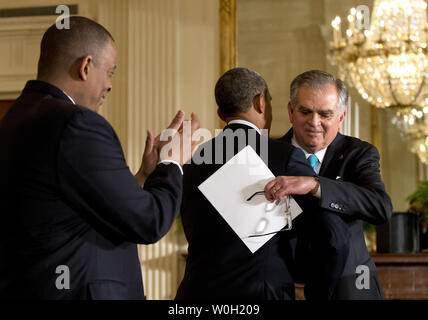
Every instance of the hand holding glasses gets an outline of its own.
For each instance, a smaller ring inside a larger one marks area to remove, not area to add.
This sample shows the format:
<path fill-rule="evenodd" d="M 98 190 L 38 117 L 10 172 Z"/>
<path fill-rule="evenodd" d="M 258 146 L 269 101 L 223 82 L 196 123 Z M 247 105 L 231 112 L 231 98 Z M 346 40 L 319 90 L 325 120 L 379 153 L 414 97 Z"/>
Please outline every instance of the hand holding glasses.
<path fill-rule="evenodd" d="M 261 219 L 257 227 L 262 226 L 260 231 L 257 231 L 257 233 L 249 236 L 247 237 L 249 238 L 265 236 L 278 233 L 279 232 L 287 231 L 292 229 L 292 218 L 290 208 L 290 196 L 287 196 L 284 201 L 285 201 L 285 210 L 284 214 L 286 221 L 286 225 L 287 227 L 277 231 L 267 233 L 263 233 L 264 229 L 265 231 L 267 226 L 266 220 L 267 222 L 267 219 Z M 257 192 L 256 192 L 247 199 L 246 200 L 246 201 L 250 201 L 257 195 L 264 195 L 264 191 L 259 191 Z"/>

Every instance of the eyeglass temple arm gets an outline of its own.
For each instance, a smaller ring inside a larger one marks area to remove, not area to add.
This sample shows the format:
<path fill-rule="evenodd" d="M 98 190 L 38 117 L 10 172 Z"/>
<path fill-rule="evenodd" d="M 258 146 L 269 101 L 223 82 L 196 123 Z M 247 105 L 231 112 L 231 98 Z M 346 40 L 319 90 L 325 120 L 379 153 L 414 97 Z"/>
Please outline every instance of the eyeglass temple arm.
<path fill-rule="evenodd" d="M 246 201 L 250 201 L 254 196 L 264 194 L 264 191 L 260 191 L 256 192 L 247 199 Z"/>

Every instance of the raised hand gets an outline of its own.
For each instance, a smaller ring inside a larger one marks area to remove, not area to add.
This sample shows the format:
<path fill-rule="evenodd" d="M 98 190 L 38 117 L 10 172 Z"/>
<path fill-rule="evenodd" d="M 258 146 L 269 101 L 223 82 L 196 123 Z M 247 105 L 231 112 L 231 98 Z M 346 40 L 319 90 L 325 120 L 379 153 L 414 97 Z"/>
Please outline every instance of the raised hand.
<path fill-rule="evenodd" d="M 142 163 L 135 177 L 140 185 L 143 186 L 146 179 L 154 170 L 159 161 L 159 151 L 158 147 L 159 141 L 155 139 L 154 134 L 148 129 L 147 134 L 145 148 L 142 159 Z"/>
<path fill-rule="evenodd" d="M 199 132 L 200 124 L 197 115 L 193 113 L 191 115 L 191 121 L 184 121 L 184 112 L 179 110 L 168 127 L 162 133 L 155 137 L 149 129 L 147 132 L 147 136 L 145 148 L 142 159 L 142 164 L 135 177 L 140 185 L 143 186 L 146 179 L 154 170 L 159 161 L 166 160 L 178 161 L 181 165 L 187 162 L 191 157 L 198 145 L 199 141 Z"/>
<path fill-rule="evenodd" d="M 173 160 L 183 164 L 187 162 L 191 157 L 199 142 L 199 132 L 200 124 L 197 115 L 193 113 L 191 115 L 191 121 L 183 121 L 184 115 L 184 111 L 182 117 L 177 114 L 170 126 L 165 130 L 164 130 L 160 136 L 159 148 L 160 150 L 160 160 Z"/>
<path fill-rule="evenodd" d="M 155 141 L 155 138 L 152 132 L 148 129 L 147 134 L 145 148 L 142 159 L 142 163 L 140 168 L 136 176 L 139 176 L 142 180 L 140 184 L 144 185 L 144 182 L 147 178 L 154 170 L 159 161 L 159 152 L 158 147 L 159 141 Z"/>

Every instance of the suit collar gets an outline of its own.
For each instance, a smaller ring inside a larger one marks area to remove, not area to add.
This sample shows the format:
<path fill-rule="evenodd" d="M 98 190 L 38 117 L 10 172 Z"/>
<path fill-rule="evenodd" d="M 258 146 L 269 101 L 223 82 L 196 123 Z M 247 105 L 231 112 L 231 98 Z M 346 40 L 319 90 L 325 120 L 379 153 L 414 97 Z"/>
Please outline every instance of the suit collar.
<path fill-rule="evenodd" d="M 37 80 L 31 80 L 27 82 L 23 92 L 33 91 L 41 93 L 45 95 L 49 95 L 55 98 L 72 102 L 66 94 L 61 90 L 55 86 L 43 81 Z"/>
<path fill-rule="evenodd" d="M 328 147 L 324 158 L 324 161 L 320 169 L 320 175 L 325 175 L 330 163 L 330 167 L 331 167 L 331 163 L 336 163 L 337 160 L 341 160 L 338 158 L 342 155 L 339 155 L 341 148 L 342 142 L 344 141 L 344 137 L 342 134 L 338 133 L 335 138 L 332 142 Z"/>

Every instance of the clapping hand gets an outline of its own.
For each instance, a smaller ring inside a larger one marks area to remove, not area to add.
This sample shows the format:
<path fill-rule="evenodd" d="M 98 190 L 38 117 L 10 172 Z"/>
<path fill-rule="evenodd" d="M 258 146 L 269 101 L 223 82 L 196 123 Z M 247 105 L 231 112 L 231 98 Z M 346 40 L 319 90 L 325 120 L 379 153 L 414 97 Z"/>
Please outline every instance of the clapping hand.
<path fill-rule="evenodd" d="M 197 115 L 193 113 L 191 115 L 191 121 L 184 121 L 184 112 L 179 110 L 169 126 L 162 133 L 155 137 L 150 130 L 147 131 L 147 135 L 145 149 L 143 154 L 141 166 L 135 177 L 141 186 L 143 186 L 145 181 L 149 175 L 153 172 L 160 160 L 169 160 L 178 162 L 182 165 L 190 159 L 199 142 L 199 132 L 200 124 Z"/>

